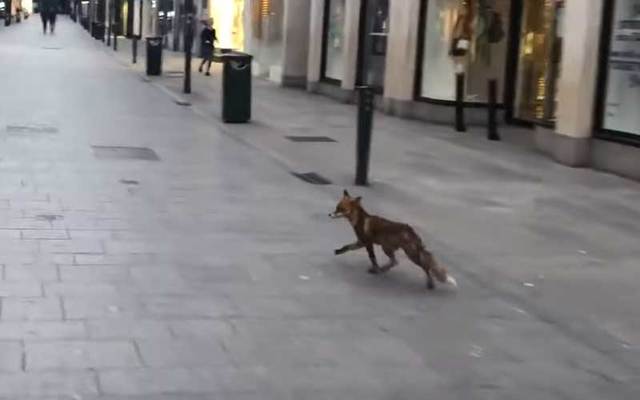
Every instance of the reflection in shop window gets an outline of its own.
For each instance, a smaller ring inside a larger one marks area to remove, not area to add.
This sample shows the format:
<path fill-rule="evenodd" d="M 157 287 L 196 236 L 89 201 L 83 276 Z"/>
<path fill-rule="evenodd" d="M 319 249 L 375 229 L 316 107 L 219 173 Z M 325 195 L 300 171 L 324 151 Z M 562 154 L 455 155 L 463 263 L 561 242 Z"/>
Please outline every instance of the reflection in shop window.
<path fill-rule="evenodd" d="M 384 83 L 384 79 L 386 59 L 387 40 L 389 32 L 389 0 L 363 0 L 364 12 L 364 20 L 360 22 L 364 24 L 363 35 L 361 38 L 360 46 L 362 46 L 362 56 L 360 70 L 360 83 L 371 86 L 378 90 L 382 90 Z"/>
<path fill-rule="evenodd" d="M 453 101 L 455 97 L 455 85 L 456 63 L 459 59 L 454 60 L 451 54 L 453 44 L 458 39 L 469 36 L 469 47 L 462 60 L 466 76 L 465 88 L 466 86 L 465 100 L 471 102 L 487 102 L 487 79 L 496 78 L 502 88 L 507 53 L 507 23 L 510 13 L 510 0 L 472 0 L 464 2 L 457 0 L 427 0 L 420 92 L 420 97 L 432 99 Z M 466 20 L 461 17 L 465 15 L 471 15 L 467 30 L 463 29 Z"/>
<path fill-rule="evenodd" d="M 604 128 L 609 130 L 623 132 L 640 136 L 640 112 L 638 112 L 638 104 L 640 104 L 640 0 L 616 0 L 612 25 L 612 36 L 610 40 L 610 49 L 608 57 L 608 74 L 606 98 L 605 103 Z"/>
<path fill-rule="evenodd" d="M 557 85 L 561 55 L 562 31 L 564 0 L 529 0 L 524 3 L 520 36 L 520 52 L 518 62 L 518 71 L 516 89 L 515 116 L 520 119 L 542 122 L 551 123 L 555 120 Z"/>
<path fill-rule="evenodd" d="M 247 44 L 247 51 L 254 56 L 254 73 L 263 76 L 268 76 L 276 80 L 282 76 L 283 46 L 284 0 L 251 0 L 252 35 L 244 40 Z"/>
<path fill-rule="evenodd" d="M 340 81 L 344 78 L 343 53 L 344 29 L 345 23 L 345 0 L 329 0 L 327 28 L 325 34 L 324 50 L 325 64 L 324 77 Z"/>

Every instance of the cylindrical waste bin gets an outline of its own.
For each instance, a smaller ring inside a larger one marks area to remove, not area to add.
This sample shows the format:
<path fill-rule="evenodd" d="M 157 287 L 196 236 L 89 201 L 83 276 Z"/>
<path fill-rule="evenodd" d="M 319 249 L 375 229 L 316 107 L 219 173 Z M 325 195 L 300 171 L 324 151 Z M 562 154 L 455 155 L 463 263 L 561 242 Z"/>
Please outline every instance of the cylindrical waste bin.
<path fill-rule="evenodd" d="M 146 74 L 154 76 L 161 75 L 162 67 L 162 37 L 146 37 Z"/>
<path fill-rule="evenodd" d="M 251 97 L 252 75 L 251 70 L 252 56 L 248 54 L 236 52 L 231 52 L 222 55 L 223 69 L 222 100 L 222 118 L 224 122 L 233 123 L 241 123 L 249 121 L 251 117 Z"/>

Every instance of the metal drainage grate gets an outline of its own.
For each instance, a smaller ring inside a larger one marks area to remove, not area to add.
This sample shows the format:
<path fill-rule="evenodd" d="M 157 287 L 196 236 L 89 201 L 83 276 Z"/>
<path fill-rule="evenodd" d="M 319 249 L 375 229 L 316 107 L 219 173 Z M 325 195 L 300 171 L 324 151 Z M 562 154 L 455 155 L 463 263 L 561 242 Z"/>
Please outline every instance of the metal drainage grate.
<path fill-rule="evenodd" d="M 329 137 L 325 136 L 286 136 L 287 139 L 294 142 L 311 143 L 330 143 L 337 142 L 337 141 Z"/>
<path fill-rule="evenodd" d="M 184 71 L 167 71 L 163 74 L 167 77 L 171 78 L 175 78 L 184 77 Z"/>
<path fill-rule="evenodd" d="M 41 215 L 37 215 L 36 218 L 38 220 L 52 222 L 56 221 L 61 220 L 64 218 L 62 215 L 50 214 L 39 214 Z"/>
<path fill-rule="evenodd" d="M 10 134 L 20 135 L 29 134 L 53 134 L 58 132 L 57 128 L 51 126 L 38 124 L 31 124 L 27 125 L 6 125 L 6 132 Z"/>
<path fill-rule="evenodd" d="M 292 172 L 292 175 L 300 179 L 305 182 L 316 185 L 328 185 L 332 183 L 332 182 L 320 175 L 314 172 L 304 173 L 296 173 Z"/>
<path fill-rule="evenodd" d="M 138 147 L 108 146 L 92 146 L 93 151 L 95 156 L 100 159 L 110 159 L 133 160 L 159 161 L 160 159 L 153 149 L 148 148 Z"/>

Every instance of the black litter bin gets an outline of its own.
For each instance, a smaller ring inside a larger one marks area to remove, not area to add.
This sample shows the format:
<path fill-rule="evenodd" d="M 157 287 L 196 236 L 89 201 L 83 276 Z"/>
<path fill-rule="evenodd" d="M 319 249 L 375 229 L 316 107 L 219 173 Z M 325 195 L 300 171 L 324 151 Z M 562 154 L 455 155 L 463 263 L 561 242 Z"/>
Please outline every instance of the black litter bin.
<path fill-rule="evenodd" d="M 222 98 L 222 118 L 224 122 L 233 123 L 241 123 L 249 121 L 251 117 L 251 97 L 252 75 L 251 70 L 252 56 L 248 54 L 236 52 L 222 53 L 223 71 Z"/>
<path fill-rule="evenodd" d="M 146 37 L 146 74 L 153 76 L 161 75 L 162 61 L 162 37 Z"/>
<path fill-rule="evenodd" d="M 104 40 L 105 30 L 105 25 L 99 22 L 92 22 L 92 35 L 94 39 L 99 40 Z"/>

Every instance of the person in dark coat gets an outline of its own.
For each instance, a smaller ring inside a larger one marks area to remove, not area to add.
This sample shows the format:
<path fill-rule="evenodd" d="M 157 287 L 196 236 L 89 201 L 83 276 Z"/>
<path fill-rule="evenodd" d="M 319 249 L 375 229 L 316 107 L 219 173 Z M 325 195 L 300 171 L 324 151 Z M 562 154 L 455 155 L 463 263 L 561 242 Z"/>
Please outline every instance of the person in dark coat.
<path fill-rule="evenodd" d="M 59 5 L 58 0 L 40 0 L 39 5 L 40 14 L 43 26 L 43 34 L 46 34 L 47 30 L 47 25 L 49 25 L 50 33 L 53 34 L 55 29 L 56 18 L 58 11 Z"/>
<path fill-rule="evenodd" d="M 202 72 L 205 64 L 207 64 L 206 75 L 210 75 L 210 71 L 211 65 L 213 59 L 214 47 L 214 42 L 217 41 L 216 32 L 213 26 L 213 19 L 208 20 L 204 21 L 204 26 L 200 34 L 200 52 L 201 50 L 202 61 L 199 67 L 199 72 Z"/>

